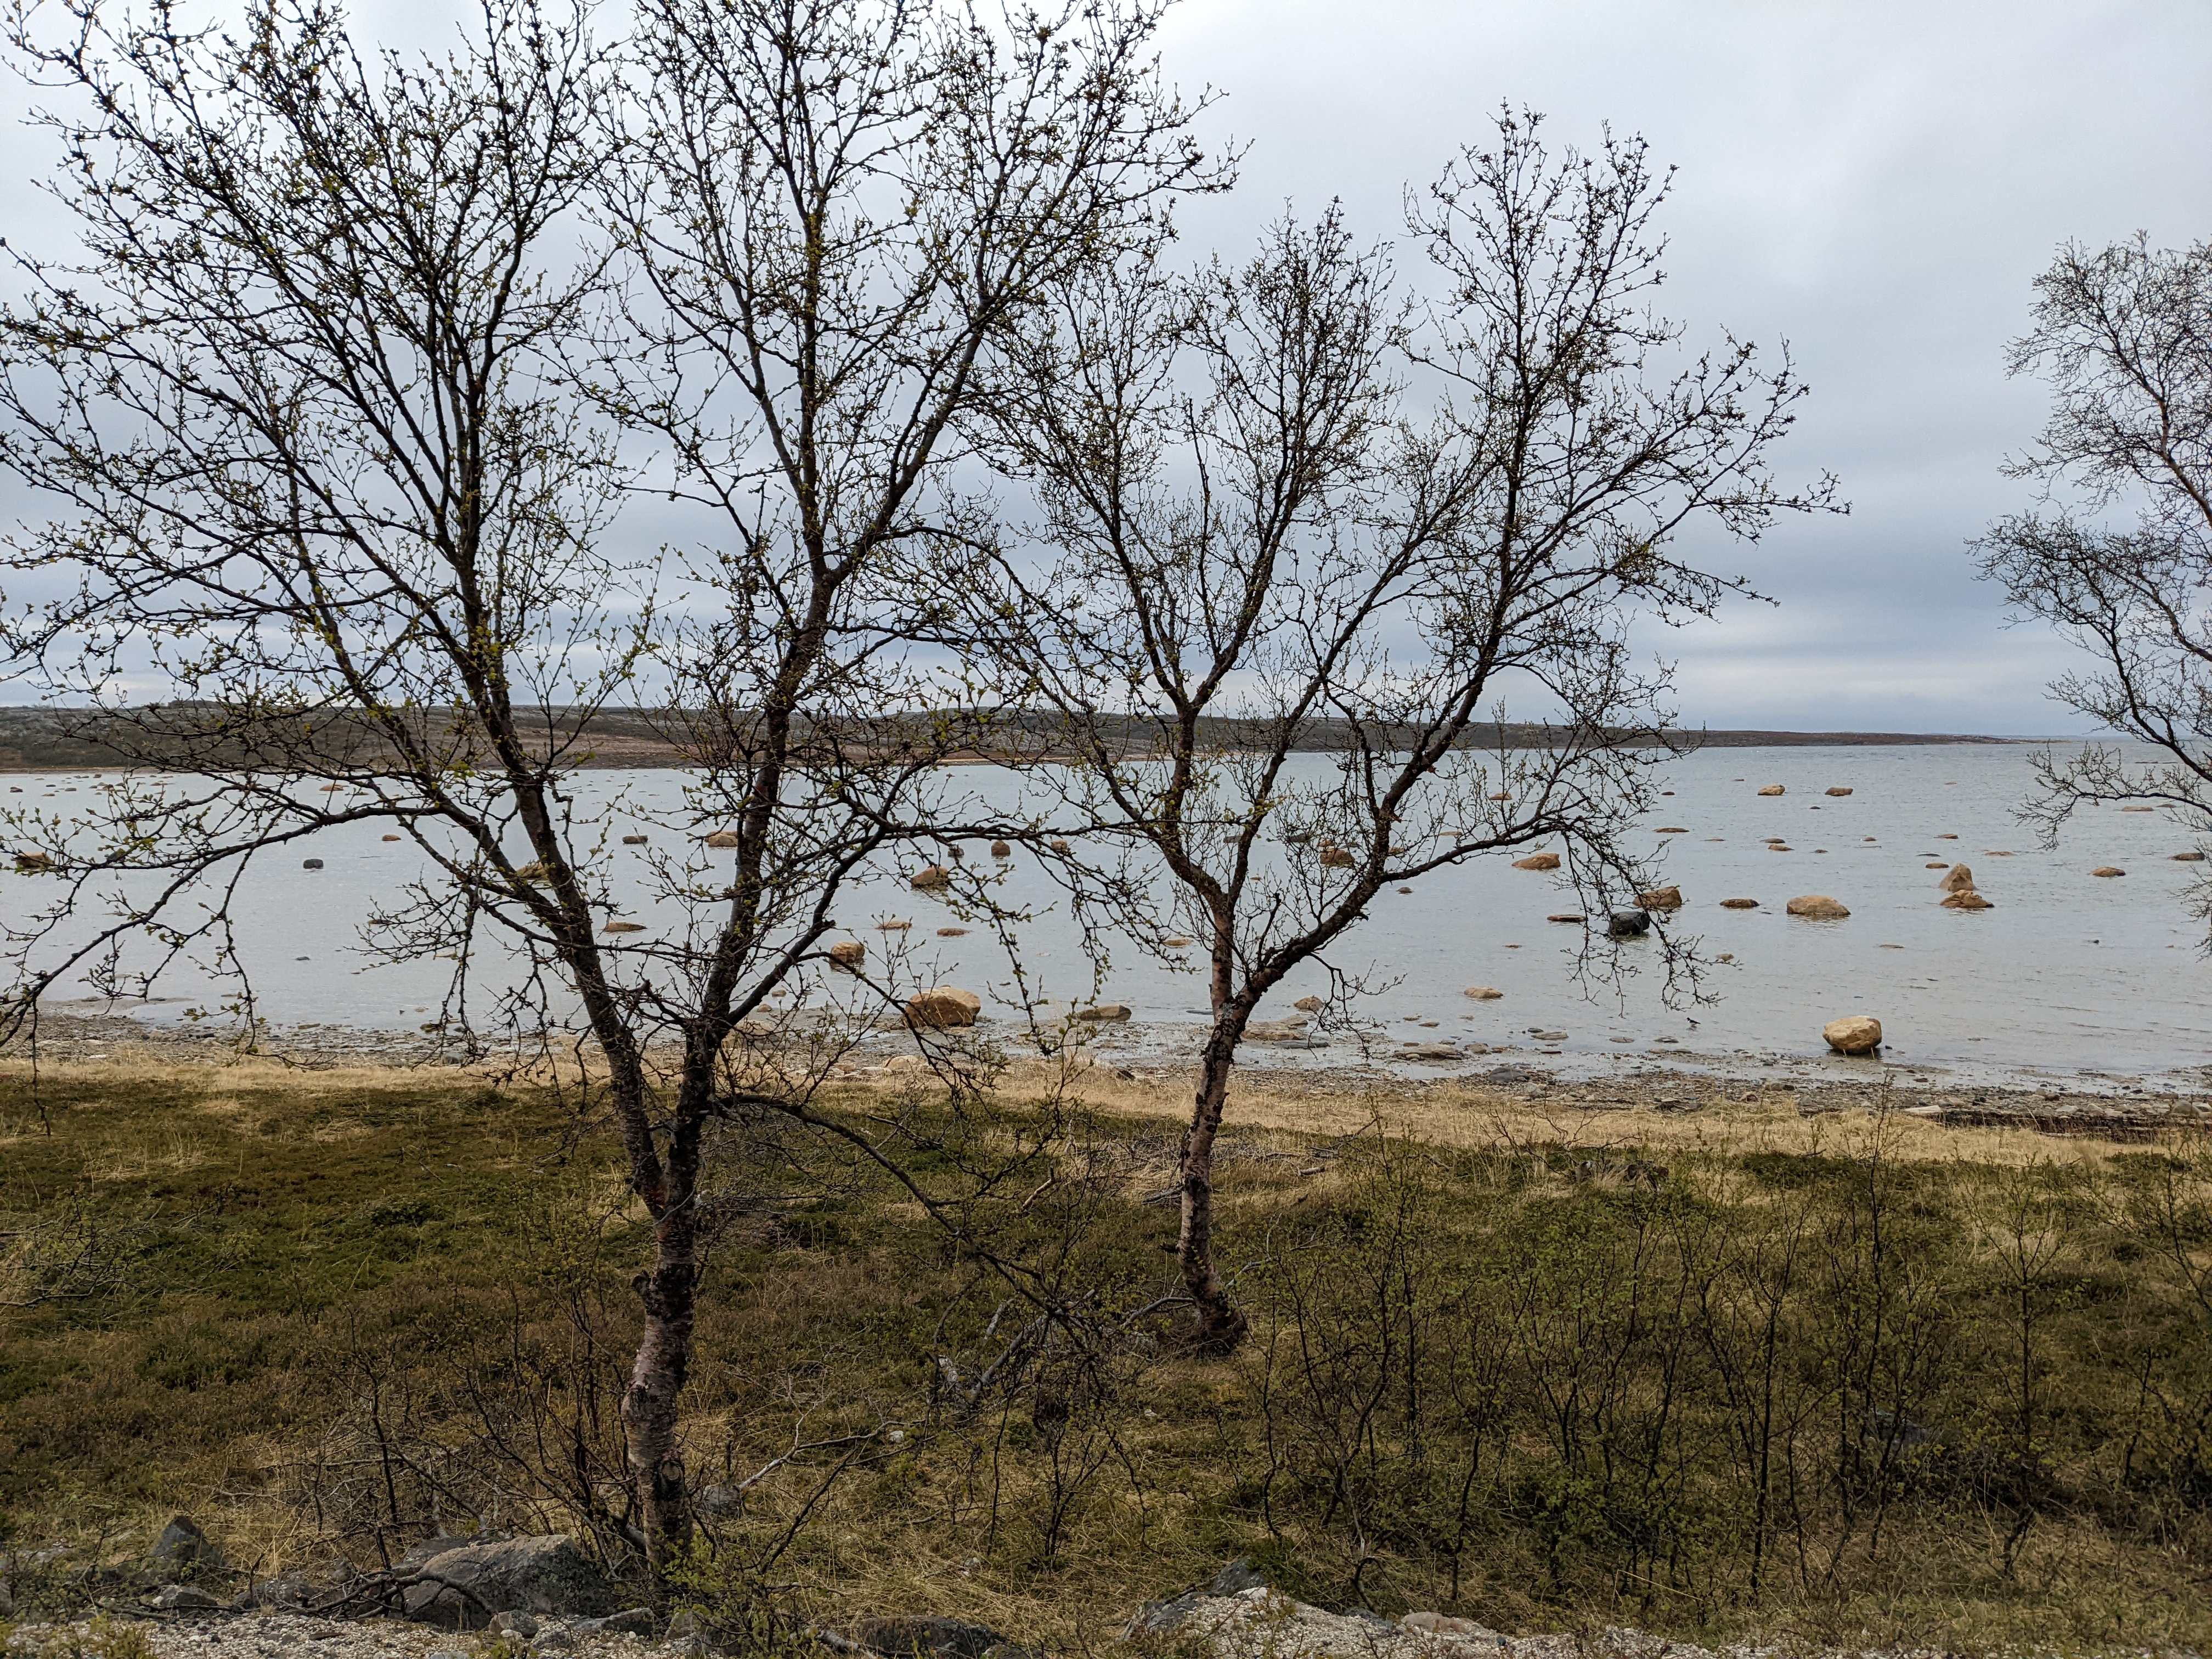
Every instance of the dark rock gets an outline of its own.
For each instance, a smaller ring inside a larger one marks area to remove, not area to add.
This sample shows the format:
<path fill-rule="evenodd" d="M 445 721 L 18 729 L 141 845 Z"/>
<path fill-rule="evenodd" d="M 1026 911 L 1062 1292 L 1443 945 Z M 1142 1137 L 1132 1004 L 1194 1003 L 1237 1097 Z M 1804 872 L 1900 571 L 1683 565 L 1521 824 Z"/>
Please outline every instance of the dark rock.
<path fill-rule="evenodd" d="M 495 1634 L 514 1636 L 526 1640 L 535 1638 L 538 1633 L 539 1626 L 538 1620 L 530 1613 L 509 1610 L 494 1614 L 488 1627 Z"/>
<path fill-rule="evenodd" d="M 1608 919 L 1607 935 L 1616 939 L 1642 937 L 1648 933 L 1651 926 L 1651 918 L 1644 910 L 1612 912 Z"/>
<path fill-rule="evenodd" d="M 1504 1084 L 1523 1084 L 1534 1080 L 1532 1074 L 1523 1068 L 1510 1064 L 1491 1068 L 1483 1074 L 1486 1080 Z"/>
<path fill-rule="evenodd" d="M 325 867 L 324 860 L 319 858 L 309 858 L 302 860 L 301 867 L 305 870 L 319 870 Z"/>
<path fill-rule="evenodd" d="M 887 1659 L 1015 1659 L 1026 1652 L 989 1627 L 946 1617 L 865 1620 L 852 1629 L 852 1638 L 860 1646 Z"/>
<path fill-rule="evenodd" d="M 488 1541 L 434 1540 L 410 1552 L 400 1566 L 415 1581 L 404 1590 L 405 1618 L 454 1631 L 483 1629 L 495 1612 L 598 1614 L 615 1610 L 618 1599 L 614 1583 L 564 1534 Z"/>
<path fill-rule="evenodd" d="M 197 1568 L 219 1571 L 225 1565 L 219 1550 L 191 1519 L 179 1515 L 164 1528 L 149 1558 L 155 1567 L 186 1573 Z"/>

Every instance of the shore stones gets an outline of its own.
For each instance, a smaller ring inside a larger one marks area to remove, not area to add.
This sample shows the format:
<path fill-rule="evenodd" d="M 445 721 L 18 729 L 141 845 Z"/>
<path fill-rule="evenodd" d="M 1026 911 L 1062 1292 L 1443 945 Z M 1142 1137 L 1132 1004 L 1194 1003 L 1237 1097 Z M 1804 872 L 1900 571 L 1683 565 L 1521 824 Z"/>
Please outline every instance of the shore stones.
<path fill-rule="evenodd" d="M 1784 786 L 1778 783 L 1765 786 L 1758 790 L 1757 793 L 1763 797 L 1772 797 L 1782 796 L 1786 793 Z"/>
<path fill-rule="evenodd" d="M 1722 908 L 1735 909 L 1750 909 L 1759 908 L 1759 902 L 1756 899 L 1746 897 L 1738 897 L 1720 901 Z"/>
<path fill-rule="evenodd" d="M 1970 887 L 1948 894 L 1940 902 L 1941 908 L 1960 910 L 1978 911 L 1993 908 L 1992 903 Z"/>
<path fill-rule="evenodd" d="M 2123 877 L 2126 873 L 2124 869 L 2117 866 L 2106 866 L 2095 868 L 2091 872 L 2094 877 L 2101 878 L 2112 878 Z"/>
<path fill-rule="evenodd" d="M 1466 988 L 1463 994 L 1468 998 L 1479 1000 L 1499 1000 L 1504 994 L 1501 990 L 1485 986 Z"/>
<path fill-rule="evenodd" d="M 973 1026 L 976 1022 L 981 1005 L 980 997 L 970 992 L 953 987 L 937 987 L 921 992 L 907 1002 L 904 1012 L 908 1023 L 917 1026 L 939 1028 Z"/>
<path fill-rule="evenodd" d="M 596 1614 L 611 1611 L 619 1604 L 614 1585 L 565 1535 L 553 1534 L 483 1543 L 453 1538 L 434 1539 L 410 1552 L 398 1565 L 402 1575 L 416 1579 L 404 1591 L 406 1618 L 453 1631 L 486 1629 L 494 1613 L 506 1611 Z"/>
<path fill-rule="evenodd" d="M 864 941 L 847 940 L 832 945 L 827 953 L 833 968 L 849 972 L 855 972 L 866 956 Z"/>
<path fill-rule="evenodd" d="M 1561 861 L 1558 854 L 1548 853 L 1538 853 L 1514 861 L 1512 868 L 1533 871 L 1548 871 L 1559 869 Z"/>
<path fill-rule="evenodd" d="M 1682 908 L 1684 902 L 1679 885 L 1670 885 L 1638 894 L 1638 903 L 1646 910 L 1656 909 L 1671 910 Z"/>
<path fill-rule="evenodd" d="M 1103 1023 L 1127 1022 L 1132 1018 L 1132 1012 L 1127 1006 L 1115 1003 L 1109 1003 L 1078 1010 L 1073 1017 L 1080 1021 Z"/>
<path fill-rule="evenodd" d="M 1847 907 L 1830 896 L 1814 894 L 1800 896 L 1789 900 L 1786 908 L 1787 914 L 1809 920 L 1832 921 L 1848 918 L 1850 913 Z"/>
<path fill-rule="evenodd" d="M 1967 864 L 1954 864 L 1938 883 L 1939 888 L 1948 892 L 1955 893 L 1973 889 L 1976 882 Z"/>
<path fill-rule="evenodd" d="M 1850 1055 L 1869 1055 L 1881 1046 L 1882 1028 L 1878 1019 L 1864 1016 L 1851 1016 L 1829 1022 L 1823 1029 L 1823 1036 L 1833 1050 Z"/>
<path fill-rule="evenodd" d="M 1854 792 L 1850 787 L 1830 787 L 1824 792 L 1828 797 L 1836 798 L 1850 797 Z"/>
<path fill-rule="evenodd" d="M 941 890 L 951 886 L 950 872 L 943 865 L 933 864 L 925 867 L 910 878 L 910 887 L 924 890 Z"/>
<path fill-rule="evenodd" d="M 705 837 L 703 845 L 710 848 L 719 850 L 730 850 L 737 848 L 740 844 L 739 837 L 735 830 L 724 830 L 711 833 Z"/>

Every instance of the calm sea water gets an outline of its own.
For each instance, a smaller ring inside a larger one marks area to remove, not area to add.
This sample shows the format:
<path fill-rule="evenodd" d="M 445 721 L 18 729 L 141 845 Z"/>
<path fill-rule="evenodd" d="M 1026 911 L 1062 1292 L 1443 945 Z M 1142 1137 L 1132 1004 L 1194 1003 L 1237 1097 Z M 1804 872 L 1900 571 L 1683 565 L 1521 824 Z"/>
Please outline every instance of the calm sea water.
<path fill-rule="evenodd" d="M 1889 1063 L 1957 1078 L 2191 1082 L 2212 1062 L 2212 975 L 2184 898 L 2197 866 L 2172 860 L 2192 840 L 2166 812 L 2085 811 L 2049 852 L 2013 816 L 2030 782 L 2025 746 L 1954 746 L 1711 750 L 1674 764 L 1650 839 L 1687 901 L 1674 924 L 1715 957 L 1706 1006 L 1668 1008 L 1649 942 L 1623 947 L 1631 975 L 1616 988 L 1577 979 L 1582 932 L 1544 919 L 1574 904 L 1553 878 L 1488 860 L 1425 878 L 1410 896 L 1387 892 L 1334 960 L 1383 988 L 1359 1009 L 1384 1054 L 1403 1038 L 1561 1053 L 1550 1065 L 1589 1072 L 1659 1048 L 1729 1067 L 1825 1053 L 1821 1025 L 1845 1013 L 1880 1018 Z M 358 949 L 361 921 L 417 871 L 417 856 L 372 826 L 331 830 L 257 869 L 240 906 L 240 947 L 269 1019 L 410 1030 L 434 1011 L 446 981 L 442 965 L 367 966 Z M 900 916 L 932 977 L 983 993 L 1004 1020 L 1013 994 L 1002 951 L 985 933 L 939 940 L 933 902 L 889 880 L 861 890 L 840 921 L 873 942 L 872 921 Z M 1121 951 L 1103 993 L 1136 1013 L 1117 1045 L 1172 1052 L 1189 1040 L 1203 983 Z M 1015 864 L 1007 893 L 1045 912 L 1024 934 L 1024 959 L 1047 994 L 1087 996 L 1090 975 L 1049 884 Z M 1995 908 L 1973 915 L 1940 909 L 1937 863 L 1965 860 Z M 681 786 L 675 773 L 592 774 L 581 788 L 672 803 Z M 64 811 L 99 780 L 78 775 L 14 780 L 40 805 Z M 1784 915 L 1789 897 L 1832 894 L 1852 910 L 1848 921 L 1819 924 Z M 1315 1066 L 1348 1059 L 1342 1036 L 1330 1050 L 1261 1052 L 1266 1063 Z M 171 1018 L 211 991 L 185 976 L 146 1016 Z M 1267 1016 L 1327 984 L 1318 971 L 1284 987 Z M 10 874 L 3 890 L 11 915 L 44 888 Z M 1474 1003 L 1462 991 L 1475 984 L 1498 988 L 1502 1000 Z M 1719 900 L 1757 898 L 1757 910 L 1725 910 Z M 1783 836 L 1792 852 L 1766 851 L 1766 836 Z M 2093 877 L 2102 865 L 2123 866 L 2124 878 Z M 324 859 L 320 872 L 298 868 L 301 855 Z"/>

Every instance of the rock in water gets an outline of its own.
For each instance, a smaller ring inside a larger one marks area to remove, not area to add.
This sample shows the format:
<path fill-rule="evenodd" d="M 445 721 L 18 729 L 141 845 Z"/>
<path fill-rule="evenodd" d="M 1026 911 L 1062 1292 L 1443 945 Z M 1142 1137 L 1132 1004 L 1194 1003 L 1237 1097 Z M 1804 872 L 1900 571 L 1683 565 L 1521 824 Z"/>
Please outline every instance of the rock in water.
<path fill-rule="evenodd" d="M 2117 866 L 2106 866 L 2095 868 L 2091 873 L 2096 878 L 2113 878 L 2124 876 L 2124 870 Z"/>
<path fill-rule="evenodd" d="M 1085 1008 L 1076 1012 L 1073 1018 L 1080 1021 L 1104 1023 L 1127 1022 L 1132 1017 L 1132 1012 L 1127 1006 L 1115 1003 L 1109 1003 Z"/>
<path fill-rule="evenodd" d="M 866 956 L 864 941 L 847 940 L 834 944 L 827 953 L 833 968 L 849 972 L 856 971 Z"/>
<path fill-rule="evenodd" d="M 950 886 L 950 872 L 943 865 L 931 864 L 910 878 L 910 886 L 915 889 L 927 890 L 943 889 Z"/>
<path fill-rule="evenodd" d="M 1642 910 L 1631 911 L 1618 911 L 1611 913 L 1607 921 L 1608 937 L 1618 939 L 1643 937 L 1650 932 L 1652 924 L 1650 916 Z"/>
<path fill-rule="evenodd" d="M 714 832 L 704 837 L 704 845 L 710 848 L 720 850 L 730 850 L 737 848 L 741 842 L 736 831 L 725 830 Z"/>
<path fill-rule="evenodd" d="M 1725 900 L 1720 902 L 1722 907 L 1735 909 L 1747 909 L 1759 908 L 1759 901 L 1752 898 L 1740 897 Z"/>
<path fill-rule="evenodd" d="M 1054 853 L 1066 854 L 1071 851 L 1070 842 L 1062 838 L 1054 838 L 1048 843 Z"/>
<path fill-rule="evenodd" d="M 952 987 L 937 987 L 920 993 L 906 1004 L 904 1012 L 913 1025 L 933 1028 L 961 1027 L 975 1025 L 980 1012 L 981 999 L 975 994 Z"/>
<path fill-rule="evenodd" d="M 1761 797 L 1782 796 L 1786 793 L 1784 786 L 1778 784 L 1771 784 L 1762 787 L 1756 793 Z"/>
<path fill-rule="evenodd" d="M 1323 1005 L 1321 998 L 1313 994 L 1297 999 L 1292 1006 L 1300 1011 L 1310 1013 L 1319 1011 Z"/>
<path fill-rule="evenodd" d="M 1329 868 L 1351 868 L 1357 861 L 1349 851 L 1338 847 L 1328 846 L 1322 848 L 1320 854 L 1320 861 L 1322 866 Z"/>
<path fill-rule="evenodd" d="M 1832 897 L 1823 895 L 1805 895 L 1794 897 L 1788 902 L 1786 910 L 1789 915 L 1811 920 L 1839 920 L 1846 918 L 1851 914 L 1845 906 Z"/>
<path fill-rule="evenodd" d="M 627 933 L 646 931 L 645 925 L 632 921 L 619 920 L 611 920 L 604 925 L 603 933 L 611 934 Z"/>
<path fill-rule="evenodd" d="M 325 861 L 319 858 L 309 858 L 302 860 L 302 870 L 315 871 L 325 868 Z M 19 866 L 21 861 L 19 858 Z"/>
<path fill-rule="evenodd" d="M 989 849 L 991 855 L 994 859 L 1004 860 L 1011 857 L 1012 849 L 1008 842 L 1001 840 L 992 842 Z"/>
<path fill-rule="evenodd" d="M 416 1579 L 404 1592 L 407 1619 L 453 1630 L 483 1630 L 495 1612 L 599 1614 L 619 1606 L 614 1585 L 565 1535 L 552 1534 L 485 1543 L 438 1538 L 410 1552 L 399 1565 L 399 1577 Z"/>
<path fill-rule="evenodd" d="M 1940 879 L 1938 885 L 1941 890 L 1954 893 L 1974 889 L 1975 881 L 1969 866 L 1962 863 L 1952 866 L 1948 872 Z"/>
<path fill-rule="evenodd" d="M 1504 995 L 1501 990 L 1484 986 L 1467 988 L 1463 994 L 1469 999 L 1482 1000 L 1499 1000 Z"/>
<path fill-rule="evenodd" d="M 1853 1016 L 1830 1022 L 1824 1027 L 1823 1035 L 1831 1048 L 1843 1054 L 1853 1055 L 1869 1054 L 1880 1048 L 1882 1038 L 1882 1029 L 1879 1021 L 1870 1017 Z"/>
<path fill-rule="evenodd" d="M 1830 787 L 1824 792 L 1827 796 L 1834 798 L 1850 797 L 1854 792 L 1850 787 Z"/>
<path fill-rule="evenodd" d="M 1538 853 L 1513 862 L 1512 868 L 1535 871 L 1547 871 L 1559 869 L 1561 862 L 1559 856 L 1550 853 Z"/>
<path fill-rule="evenodd" d="M 2203 851 L 2190 851 L 2172 855 L 2173 861 L 2186 861 L 2190 862 L 2204 861 L 2206 855 Z"/>
<path fill-rule="evenodd" d="M 1957 910 L 1977 911 L 1993 908 L 1992 903 L 1970 887 L 1949 893 L 1940 902 L 1941 907 Z"/>
<path fill-rule="evenodd" d="M 1638 903 L 1646 910 L 1657 909 L 1671 910 L 1681 908 L 1684 902 L 1678 885 L 1669 885 L 1638 895 Z"/>

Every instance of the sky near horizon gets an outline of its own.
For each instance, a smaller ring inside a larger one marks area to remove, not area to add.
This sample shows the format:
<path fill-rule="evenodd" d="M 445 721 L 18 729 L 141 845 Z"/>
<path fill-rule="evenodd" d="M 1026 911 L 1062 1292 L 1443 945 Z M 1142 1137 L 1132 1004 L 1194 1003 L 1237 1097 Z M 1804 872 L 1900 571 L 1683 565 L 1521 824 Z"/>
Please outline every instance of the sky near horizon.
<path fill-rule="evenodd" d="M 1678 664 L 1676 704 L 1687 724 L 1725 727 L 2063 733 L 2082 728 L 2043 688 L 2080 659 L 2039 625 L 2008 628 L 2002 594 L 1974 580 L 1966 544 L 2031 495 L 1997 469 L 2032 444 L 2045 409 L 2040 386 L 2005 377 L 2004 346 L 2025 328 L 2033 278 L 2067 239 L 2100 244 L 2143 231 L 2160 246 L 2212 238 L 2212 6 L 2203 0 L 1183 0 L 1163 39 L 1168 72 L 1188 93 L 1209 84 L 1224 95 L 1206 125 L 1249 146 L 1235 195 L 1190 204 L 1179 216 L 1187 247 L 1236 256 L 1287 202 L 1304 216 L 1340 198 L 1352 228 L 1369 238 L 1398 234 L 1403 187 L 1426 182 L 1462 145 L 1482 140 L 1502 100 L 1544 112 L 1551 143 L 1594 145 L 1604 127 L 1649 139 L 1656 161 L 1677 167 L 1663 307 L 1703 341 L 1725 328 L 1770 347 L 1786 338 L 1813 394 L 1777 464 L 1784 483 L 1835 472 L 1850 516 L 1784 521 L 1757 549 L 1711 549 L 1714 566 L 1745 575 L 1777 605 L 1732 602 L 1717 620 L 1646 641 Z M 9 242 L 52 248 L 58 217 L 31 190 L 51 142 L 27 133 L 0 189 Z M 462 10 L 450 0 L 369 0 L 353 8 L 362 36 L 423 46 Z M 0 84 L 0 114 L 19 119 L 33 94 L 13 76 Z"/>

